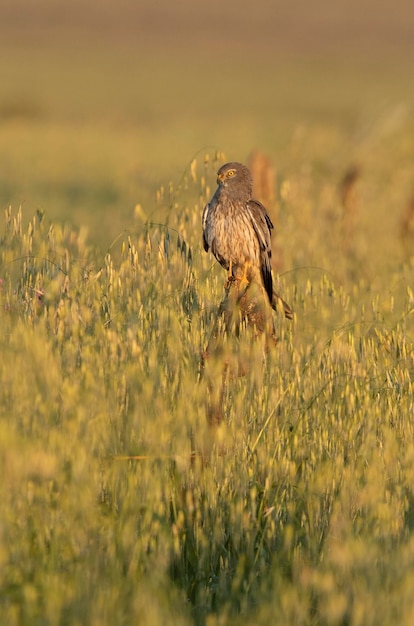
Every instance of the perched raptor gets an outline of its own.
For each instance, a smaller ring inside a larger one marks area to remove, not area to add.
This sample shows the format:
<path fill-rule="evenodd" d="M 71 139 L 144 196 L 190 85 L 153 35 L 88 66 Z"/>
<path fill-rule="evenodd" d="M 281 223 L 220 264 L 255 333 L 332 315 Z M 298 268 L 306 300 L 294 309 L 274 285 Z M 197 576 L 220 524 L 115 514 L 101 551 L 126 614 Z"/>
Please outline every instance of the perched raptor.
<path fill-rule="evenodd" d="M 229 279 L 236 279 L 248 284 L 252 281 L 261 282 L 267 294 L 270 303 L 275 310 L 278 301 L 282 303 L 285 315 L 290 320 L 293 316 L 290 307 L 274 292 L 271 265 L 271 231 L 273 224 L 264 206 L 259 201 L 252 199 L 252 177 L 248 168 L 240 163 L 232 162 L 224 165 L 218 170 L 217 177 L 218 188 L 209 203 L 205 206 L 202 217 L 203 243 L 205 251 L 211 250 L 216 259 L 228 272 Z"/>

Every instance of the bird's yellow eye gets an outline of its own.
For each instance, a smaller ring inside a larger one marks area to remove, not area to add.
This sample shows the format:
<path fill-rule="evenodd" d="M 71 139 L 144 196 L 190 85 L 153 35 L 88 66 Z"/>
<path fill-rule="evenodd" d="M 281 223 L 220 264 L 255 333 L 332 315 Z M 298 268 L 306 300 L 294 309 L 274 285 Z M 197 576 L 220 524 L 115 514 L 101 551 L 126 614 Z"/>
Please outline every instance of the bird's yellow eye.
<path fill-rule="evenodd" d="M 227 176 L 229 177 L 233 177 L 235 175 L 236 171 L 234 170 L 230 170 L 227 172 Z"/>

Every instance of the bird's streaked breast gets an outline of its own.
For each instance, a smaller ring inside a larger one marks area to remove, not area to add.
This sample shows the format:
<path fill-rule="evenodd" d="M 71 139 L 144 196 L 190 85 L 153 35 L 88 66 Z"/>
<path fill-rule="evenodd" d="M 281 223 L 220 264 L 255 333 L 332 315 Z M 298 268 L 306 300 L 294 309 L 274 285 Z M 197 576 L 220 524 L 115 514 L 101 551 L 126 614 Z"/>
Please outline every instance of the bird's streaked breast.
<path fill-rule="evenodd" d="M 259 263 L 259 247 L 257 237 L 247 211 L 229 199 L 224 203 L 214 199 L 206 208 L 203 223 L 205 241 L 221 264 L 227 267 L 231 259 L 233 265 L 242 267 L 248 261 L 255 264 Z"/>

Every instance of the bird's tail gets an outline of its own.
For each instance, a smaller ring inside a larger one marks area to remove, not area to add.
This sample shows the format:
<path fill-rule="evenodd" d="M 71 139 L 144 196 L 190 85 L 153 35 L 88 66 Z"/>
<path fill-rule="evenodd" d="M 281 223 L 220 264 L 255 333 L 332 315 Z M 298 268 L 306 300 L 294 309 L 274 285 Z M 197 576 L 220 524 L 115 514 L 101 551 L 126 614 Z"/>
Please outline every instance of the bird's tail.
<path fill-rule="evenodd" d="M 279 307 L 283 307 L 284 314 L 287 319 L 292 320 L 293 318 L 293 312 L 290 306 L 274 291 L 273 292 L 272 303 L 272 308 L 276 311 Z"/>

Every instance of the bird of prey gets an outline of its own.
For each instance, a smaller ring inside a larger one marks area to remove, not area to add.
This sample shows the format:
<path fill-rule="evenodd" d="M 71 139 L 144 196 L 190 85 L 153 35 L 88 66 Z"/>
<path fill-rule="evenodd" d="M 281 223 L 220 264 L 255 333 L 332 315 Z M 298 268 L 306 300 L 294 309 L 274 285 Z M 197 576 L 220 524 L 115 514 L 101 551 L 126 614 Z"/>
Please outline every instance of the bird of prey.
<path fill-rule="evenodd" d="M 224 165 L 218 170 L 217 177 L 218 187 L 209 203 L 205 206 L 202 217 L 203 243 L 205 251 L 211 250 L 216 259 L 228 272 L 229 280 L 238 280 L 247 284 L 253 281 L 261 283 L 273 308 L 276 309 L 278 301 L 283 305 L 285 316 L 291 320 L 293 316 L 291 308 L 274 292 L 271 265 L 271 232 L 273 225 L 265 207 L 258 201 L 252 198 L 252 177 L 248 167 L 235 161 Z"/>

